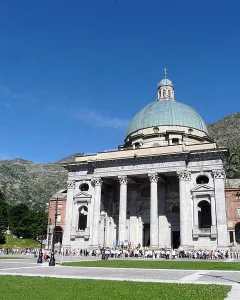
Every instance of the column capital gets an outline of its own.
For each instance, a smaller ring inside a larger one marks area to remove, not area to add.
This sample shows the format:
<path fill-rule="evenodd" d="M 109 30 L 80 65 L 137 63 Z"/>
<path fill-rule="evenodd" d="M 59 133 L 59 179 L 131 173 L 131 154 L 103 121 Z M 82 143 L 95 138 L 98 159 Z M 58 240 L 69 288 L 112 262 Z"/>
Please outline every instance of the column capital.
<path fill-rule="evenodd" d="M 157 183 L 159 178 L 157 173 L 152 173 L 148 174 L 149 179 L 151 183 L 153 182 Z"/>
<path fill-rule="evenodd" d="M 121 175 L 123 176 L 118 176 L 119 181 L 121 185 L 127 185 L 128 181 L 128 177 L 125 175 Z"/>
<path fill-rule="evenodd" d="M 67 183 L 67 188 L 70 189 L 75 189 L 75 184 L 76 186 L 75 181 L 76 180 L 68 180 Z"/>
<path fill-rule="evenodd" d="M 212 170 L 212 175 L 214 179 L 225 179 L 226 177 L 226 175 L 224 169 L 221 169 L 217 170 Z"/>
<path fill-rule="evenodd" d="M 178 172 L 177 171 L 177 175 L 180 181 L 182 180 L 189 181 L 191 180 L 191 172 L 187 170 L 183 170 Z"/>
<path fill-rule="evenodd" d="M 99 177 L 94 177 L 91 179 L 91 183 L 95 186 L 101 186 L 103 182 L 101 178 Z"/>

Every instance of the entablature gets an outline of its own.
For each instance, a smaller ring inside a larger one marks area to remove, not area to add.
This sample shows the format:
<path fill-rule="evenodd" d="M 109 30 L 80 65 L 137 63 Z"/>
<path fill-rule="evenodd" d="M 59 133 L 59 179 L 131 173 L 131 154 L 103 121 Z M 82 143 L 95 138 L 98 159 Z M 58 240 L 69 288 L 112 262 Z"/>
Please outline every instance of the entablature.
<path fill-rule="evenodd" d="M 80 179 L 86 178 L 90 179 L 95 175 L 104 177 L 108 177 L 122 175 L 143 174 L 149 172 L 148 171 L 161 173 L 170 172 L 175 172 L 187 168 L 192 172 L 199 172 L 199 169 L 211 171 L 214 165 L 214 168 L 222 167 L 222 161 L 228 154 L 228 149 L 213 149 L 209 150 L 196 151 L 159 155 L 152 155 L 141 157 L 136 156 L 134 157 L 122 159 L 116 159 L 85 162 L 76 162 L 62 165 L 71 172 L 71 176 Z"/>

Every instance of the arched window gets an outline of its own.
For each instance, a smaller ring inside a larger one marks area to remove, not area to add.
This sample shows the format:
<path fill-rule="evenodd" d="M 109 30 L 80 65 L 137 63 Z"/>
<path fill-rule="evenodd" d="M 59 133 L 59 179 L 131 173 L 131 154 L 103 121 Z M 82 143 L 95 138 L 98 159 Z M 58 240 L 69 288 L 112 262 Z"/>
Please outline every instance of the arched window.
<path fill-rule="evenodd" d="M 163 90 L 163 98 L 167 97 L 166 96 L 166 90 Z"/>
<path fill-rule="evenodd" d="M 197 177 L 196 182 L 198 184 L 207 184 L 209 182 L 209 178 L 205 175 L 201 175 Z"/>
<path fill-rule="evenodd" d="M 172 213 L 180 213 L 180 207 L 177 205 L 173 205 L 172 208 Z"/>
<path fill-rule="evenodd" d="M 168 96 L 171 97 L 171 90 L 168 90 Z"/>
<path fill-rule="evenodd" d="M 79 217 L 78 226 L 78 230 L 85 230 L 87 226 L 87 220 L 88 212 L 88 208 L 85 206 L 81 206 L 78 211 L 79 211 Z"/>
<path fill-rule="evenodd" d="M 198 205 L 199 209 L 198 213 L 199 227 L 200 228 L 211 228 L 212 219 L 211 218 L 211 206 L 209 202 L 205 201 L 200 201 Z"/>

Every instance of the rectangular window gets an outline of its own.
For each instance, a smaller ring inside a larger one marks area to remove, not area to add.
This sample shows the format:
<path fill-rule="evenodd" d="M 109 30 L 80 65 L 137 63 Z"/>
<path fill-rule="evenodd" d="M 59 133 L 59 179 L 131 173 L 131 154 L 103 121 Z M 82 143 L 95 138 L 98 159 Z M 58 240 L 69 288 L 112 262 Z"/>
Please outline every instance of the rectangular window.
<path fill-rule="evenodd" d="M 62 204 L 58 204 L 58 208 L 62 208 Z"/>
<path fill-rule="evenodd" d="M 237 208 L 237 211 L 239 217 L 240 215 L 240 208 Z"/>
<path fill-rule="evenodd" d="M 57 216 L 57 221 L 58 223 L 61 222 L 61 215 L 59 213 Z"/>

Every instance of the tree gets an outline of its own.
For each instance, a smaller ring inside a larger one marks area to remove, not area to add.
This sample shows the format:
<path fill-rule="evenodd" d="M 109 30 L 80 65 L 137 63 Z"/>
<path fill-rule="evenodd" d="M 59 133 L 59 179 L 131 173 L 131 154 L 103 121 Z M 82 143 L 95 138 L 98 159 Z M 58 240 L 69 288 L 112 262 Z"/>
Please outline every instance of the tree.
<path fill-rule="evenodd" d="M 29 212 L 29 209 L 27 205 L 23 204 L 18 204 L 14 206 L 12 206 L 10 207 L 9 216 L 9 224 L 11 232 L 19 238 L 20 237 L 25 237 L 26 228 L 25 227 L 25 221 Z"/>
<path fill-rule="evenodd" d="M 46 236 L 47 222 L 47 215 L 46 213 L 42 211 L 30 210 L 27 205 L 23 204 L 19 204 L 10 208 L 10 228 L 12 233 L 18 237 L 38 239 L 38 238 L 42 237 L 42 238 Z"/>
<path fill-rule="evenodd" d="M 233 174 L 232 175 L 230 178 L 240 178 L 240 147 L 237 147 L 230 150 L 230 154 L 226 163 L 226 167 L 227 171 L 232 171 Z"/>
<path fill-rule="evenodd" d="M 5 200 L 5 198 L 4 194 L 0 191 L 0 244 L 4 244 L 5 242 L 5 234 L 7 230 L 8 226 L 8 206 Z"/>

